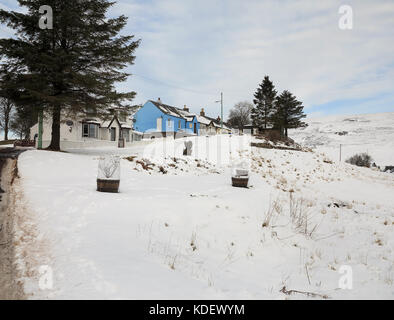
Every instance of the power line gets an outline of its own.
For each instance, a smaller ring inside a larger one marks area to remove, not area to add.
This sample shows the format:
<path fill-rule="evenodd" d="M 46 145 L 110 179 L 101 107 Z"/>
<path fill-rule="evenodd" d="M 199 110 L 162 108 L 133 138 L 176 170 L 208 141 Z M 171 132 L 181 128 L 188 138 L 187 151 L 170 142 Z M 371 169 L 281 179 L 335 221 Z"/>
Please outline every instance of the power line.
<path fill-rule="evenodd" d="M 154 82 L 162 85 L 174 88 L 181 90 L 190 92 L 198 94 L 214 96 L 216 97 L 219 94 L 215 93 L 211 93 L 200 91 L 182 87 L 172 84 L 171 84 L 158 80 L 136 74 L 131 74 L 133 75 L 148 81 Z"/>
<path fill-rule="evenodd" d="M 190 92 L 197 94 L 206 95 L 214 97 L 215 97 L 219 96 L 217 92 L 206 92 L 187 88 L 172 84 L 159 80 L 144 76 L 136 74 L 131 75 L 136 76 L 144 80 L 154 82 L 161 85 L 185 91 Z M 242 95 L 245 93 L 241 93 L 233 92 L 234 91 L 226 93 L 227 96 L 233 96 L 233 97 Z"/>

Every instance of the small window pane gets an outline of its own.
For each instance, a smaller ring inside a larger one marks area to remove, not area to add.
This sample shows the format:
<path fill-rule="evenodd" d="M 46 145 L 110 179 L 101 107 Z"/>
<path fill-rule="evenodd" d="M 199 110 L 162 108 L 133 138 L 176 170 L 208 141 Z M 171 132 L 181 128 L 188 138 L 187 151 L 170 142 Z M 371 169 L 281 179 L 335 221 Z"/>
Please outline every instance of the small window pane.
<path fill-rule="evenodd" d="M 96 127 L 98 127 L 94 124 L 89 124 L 89 137 L 94 138 L 96 138 Z"/>
<path fill-rule="evenodd" d="M 83 137 L 88 137 L 89 135 L 89 129 L 88 124 L 83 124 Z"/>

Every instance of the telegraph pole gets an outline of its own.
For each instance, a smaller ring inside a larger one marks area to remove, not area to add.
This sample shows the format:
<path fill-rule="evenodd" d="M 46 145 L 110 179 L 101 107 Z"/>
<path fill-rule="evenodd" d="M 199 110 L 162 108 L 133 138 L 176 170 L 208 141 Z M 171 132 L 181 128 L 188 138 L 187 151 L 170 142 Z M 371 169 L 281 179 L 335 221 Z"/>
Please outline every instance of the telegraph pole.
<path fill-rule="evenodd" d="M 342 151 L 342 144 L 340 144 L 340 149 L 339 160 L 341 163 Z"/>
<path fill-rule="evenodd" d="M 221 92 L 221 99 L 219 101 L 215 101 L 215 103 L 219 103 L 220 101 L 221 105 L 221 122 L 220 120 L 221 124 L 221 129 L 223 132 L 223 92 Z"/>
<path fill-rule="evenodd" d="M 221 128 L 223 131 L 223 92 L 221 92 Z"/>

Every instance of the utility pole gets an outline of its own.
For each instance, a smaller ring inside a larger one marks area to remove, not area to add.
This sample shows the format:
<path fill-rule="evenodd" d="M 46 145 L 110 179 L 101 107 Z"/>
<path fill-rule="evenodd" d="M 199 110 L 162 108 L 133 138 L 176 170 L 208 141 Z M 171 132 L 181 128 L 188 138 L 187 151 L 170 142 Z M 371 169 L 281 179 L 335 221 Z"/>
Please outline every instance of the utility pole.
<path fill-rule="evenodd" d="M 342 144 L 340 144 L 340 150 L 339 161 L 341 162 L 342 146 Z"/>
<path fill-rule="evenodd" d="M 221 128 L 223 131 L 223 92 L 221 92 Z"/>
<path fill-rule="evenodd" d="M 215 101 L 215 103 L 219 103 L 220 101 L 221 105 L 221 122 L 220 120 L 221 124 L 221 129 L 223 132 L 223 92 L 221 92 L 221 99 L 219 101 Z"/>

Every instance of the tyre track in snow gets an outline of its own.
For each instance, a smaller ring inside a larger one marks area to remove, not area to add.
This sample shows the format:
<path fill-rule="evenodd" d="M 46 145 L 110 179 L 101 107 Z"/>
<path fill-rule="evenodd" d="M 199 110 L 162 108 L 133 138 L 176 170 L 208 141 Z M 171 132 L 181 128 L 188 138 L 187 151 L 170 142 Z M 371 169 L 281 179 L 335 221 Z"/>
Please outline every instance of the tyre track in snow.
<path fill-rule="evenodd" d="M 15 218 L 12 209 L 13 205 L 9 195 L 11 190 L 13 181 L 17 174 L 17 159 L 20 153 L 24 151 L 23 149 L 9 148 L 1 148 L 0 151 L 0 300 L 9 300 L 24 299 L 26 298 L 24 293 L 22 284 L 17 281 L 17 273 L 15 265 L 15 250 L 13 241 L 14 235 L 14 222 Z"/>

